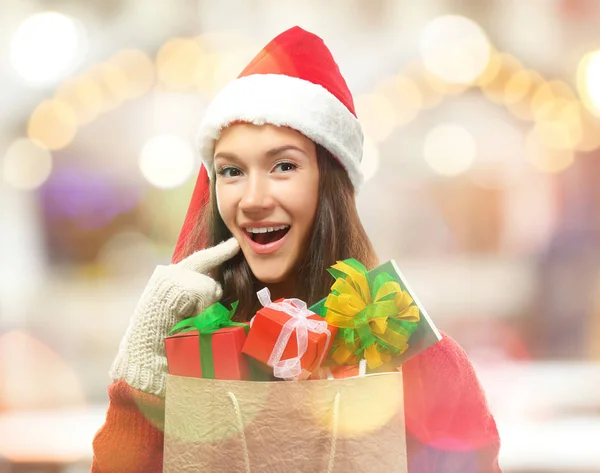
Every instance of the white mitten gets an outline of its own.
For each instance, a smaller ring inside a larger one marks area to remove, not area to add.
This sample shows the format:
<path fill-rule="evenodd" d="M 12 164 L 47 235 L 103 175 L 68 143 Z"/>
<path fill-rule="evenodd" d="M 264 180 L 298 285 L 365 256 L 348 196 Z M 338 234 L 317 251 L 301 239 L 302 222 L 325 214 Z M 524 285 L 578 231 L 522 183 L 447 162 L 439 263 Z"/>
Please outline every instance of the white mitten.
<path fill-rule="evenodd" d="M 207 275 L 209 271 L 231 258 L 239 252 L 239 245 L 235 237 L 231 239 L 216 246 L 196 252 L 177 264 L 157 267 L 143 293 L 120 345 L 118 353 L 109 373 L 113 380 L 124 380 L 131 386 L 142 391 L 164 397 L 167 371 L 167 364 L 163 341 L 175 324 L 182 319 L 196 315 L 210 305 L 220 300 L 223 291 L 219 284 Z"/>

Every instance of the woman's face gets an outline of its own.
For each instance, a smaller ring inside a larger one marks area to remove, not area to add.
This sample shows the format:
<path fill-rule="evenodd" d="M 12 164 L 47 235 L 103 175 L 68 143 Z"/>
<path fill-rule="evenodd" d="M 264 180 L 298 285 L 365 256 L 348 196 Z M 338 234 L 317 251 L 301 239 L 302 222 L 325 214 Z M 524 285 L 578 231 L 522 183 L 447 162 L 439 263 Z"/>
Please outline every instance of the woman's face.
<path fill-rule="evenodd" d="M 269 125 L 234 124 L 225 129 L 215 147 L 214 166 L 216 173 L 216 193 L 219 212 L 225 224 L 239 242 L 243 253 L 255 277 L 266 285 L 293 280 L 293 273 L 304 249 L 316 212 L 318 200 L 319 175 L 315 144 L 299 132 L 288 128 Z"/>

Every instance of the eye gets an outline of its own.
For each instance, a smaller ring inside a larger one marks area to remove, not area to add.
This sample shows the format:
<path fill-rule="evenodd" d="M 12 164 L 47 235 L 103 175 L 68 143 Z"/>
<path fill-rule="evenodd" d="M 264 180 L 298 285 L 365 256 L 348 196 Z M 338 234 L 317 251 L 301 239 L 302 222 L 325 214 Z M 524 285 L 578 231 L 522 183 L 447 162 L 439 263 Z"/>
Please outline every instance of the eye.
<path fill-rule="evenodd" d="M 218 169 L 218 175 L 229 178 L 241 176 L 242 174 L 241 170 L 233 166 L 224 166 Z"/>
<path fill-rule="evenodd" d="M 288 172 L 293 170 L 297 168 L 298 166 L 292 162 L 284 161 L 285 162 L 280 162 L 275 165 L 273 169 L 278 171 L 281 172 Z"/>

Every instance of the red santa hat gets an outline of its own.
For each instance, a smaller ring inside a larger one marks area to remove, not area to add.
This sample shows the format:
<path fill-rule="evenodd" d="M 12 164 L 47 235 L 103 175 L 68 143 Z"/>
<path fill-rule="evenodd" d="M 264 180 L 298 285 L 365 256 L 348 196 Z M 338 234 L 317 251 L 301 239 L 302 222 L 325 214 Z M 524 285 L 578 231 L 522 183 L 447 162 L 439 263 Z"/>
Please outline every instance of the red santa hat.
<path fill-rule="evenodd" d="M 279 35 L 266 45 L 241 73 L 219 93 L 209 105 L 200 126 L 198 137 L 199 152 L 204 165 L 200 172 L 185 222 L 175 251 L 174 260 L 178 259 L 197 218 L 199 213 L 208 200 L 208 180 L 212 173 L 214 146 L 224 128 L 235 122 L 244 122 L 258 125 L 269 124 L 295 129 L 329 151 L 347 171 L 356 191 L 363 181 L 360 163 L 362 158 L 363 138 L 362 130 L 357 118 L 351 93 L 331 53 L 321 38 L 298 27 L 293 27 Z"/>

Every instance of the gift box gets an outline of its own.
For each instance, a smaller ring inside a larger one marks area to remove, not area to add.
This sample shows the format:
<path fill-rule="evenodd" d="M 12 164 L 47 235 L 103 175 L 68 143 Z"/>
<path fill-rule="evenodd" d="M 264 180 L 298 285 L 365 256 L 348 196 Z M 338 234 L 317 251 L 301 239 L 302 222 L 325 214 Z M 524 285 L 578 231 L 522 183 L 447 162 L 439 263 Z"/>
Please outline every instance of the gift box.
<path fill-rule="evenodd" d="M 235 303 L 231 311 L 217 302 L 196 316 L 185 320 L 176 325 L 171 331 L 172 335 L 165 338 L 164 342 L 169 374 L 178 376 L 227 380 L 248 380 L 252 377 L 250 368 L 247 358 L 242 353 L 242 347 L 246 339 L 249 325 L 230 321 L 237 306 Z"/>
<path fill-rule="evenodd" d="M 328 324 L 340 327 L 329 357 L 339 365 L 355 365 L 362 359 L 366 359 L 370 370 L 384 367 L 392 361 L 395 368 L 442 339 L 441 335 L 425 309 L 409 286 L 395 262 L 391 260 L 369 271 L 358 260 L 348 259 L 337 263 L 327 270 L 335 279 L 330 295 L 309 308 L 324 317 Z"/>
<path fill-rule="evenodd" d="M 286 379 L 298 379 L 305 378 L 324 361 L 330 349 L 337 332 L 337 327 L 328 326 L 322 317 L 309 311 L 304 302 L 297 299 L 281 299 L 271 302 L 266 288 L 258 293 L 263 307 L 256 314 L 252 321 L 251 328 L 243 347 L 242 352 L 272 368 L 275 377 Z"/>
<path fill-rule="evenodd" d="M 322 380 L 326 379 L 330 380 L 337 379 L 343 379 L 361 376 L 365 376 L 364 366 L 362 370 L 360 365 L 336 365 L 332 366 L 321 366 L 311 374 L 309 380 Z"/>

